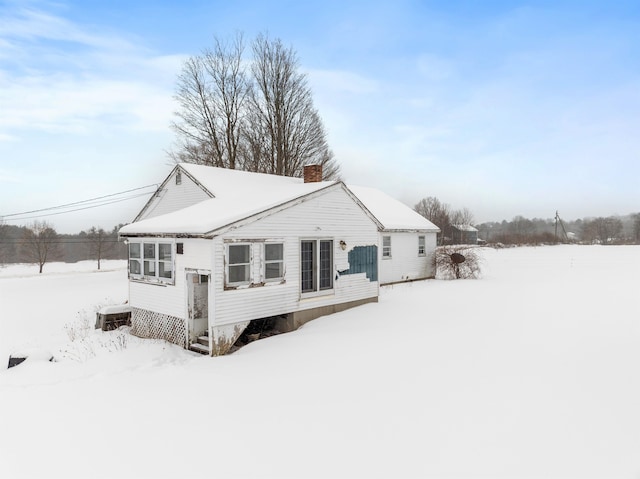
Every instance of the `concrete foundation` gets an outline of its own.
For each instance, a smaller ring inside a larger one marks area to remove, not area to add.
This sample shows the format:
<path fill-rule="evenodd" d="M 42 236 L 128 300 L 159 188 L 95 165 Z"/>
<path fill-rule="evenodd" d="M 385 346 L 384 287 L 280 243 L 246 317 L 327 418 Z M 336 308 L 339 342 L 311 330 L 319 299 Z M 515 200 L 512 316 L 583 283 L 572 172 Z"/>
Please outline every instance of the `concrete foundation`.
<path fill-rule="evenodd" d="M 317 318 L 323 316 L 339 312 L 358 306 L 365 304 L 378 302 L 378 296 L 369 298 L 337 304 L 308 309 L 287 314 L 277 320 L 276 327 L 280 332 L 289 332 L 297 329 L 308 322 Z"/>

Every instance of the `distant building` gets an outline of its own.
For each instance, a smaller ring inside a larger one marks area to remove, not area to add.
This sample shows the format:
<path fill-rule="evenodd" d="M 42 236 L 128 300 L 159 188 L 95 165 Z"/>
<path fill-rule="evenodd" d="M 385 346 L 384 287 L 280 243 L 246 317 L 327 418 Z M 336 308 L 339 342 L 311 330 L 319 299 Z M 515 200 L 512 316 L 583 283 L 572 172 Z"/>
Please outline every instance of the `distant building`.
<path fill-rule="evenodd" d="M 451 225 L 451 244 L 478 244 L 478 229 L 470 225 L 463 225 L 460 224 L 456 225 Z"/>

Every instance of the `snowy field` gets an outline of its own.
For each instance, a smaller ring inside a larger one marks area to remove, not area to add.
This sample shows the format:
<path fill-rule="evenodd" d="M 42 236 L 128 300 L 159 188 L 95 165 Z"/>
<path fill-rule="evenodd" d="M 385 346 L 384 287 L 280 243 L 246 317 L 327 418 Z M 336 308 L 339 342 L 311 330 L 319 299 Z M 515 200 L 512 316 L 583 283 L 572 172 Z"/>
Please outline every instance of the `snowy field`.
<path fill-rule="evenodd" d="M 123 302 L 127 294 L 125 262 L 106 262 L 101 273 L 94 270 L 96 264 L 46 265 L 42 276 L 33 265 L 0 268 L 0 359 L 5 364 L 12 350 L 31 347 L 52 350 L 59 362 L 30 361 L 11 369 L 0 369 L 0 478 L 181 478 L 185 477 L 364 478 L 442 477 L 449 478 L 640 478 L 640 247 L 557 246 L 483 251 L 484 273 L 481 280 L 420 282 L 381 289 L 381 301 L 313 321 L 298 331 L 256 342 L 227 357 L 213 358 L 196 355 L 165 343 L 92 330 L 86 339 L 69 340 L 68 328 L 80 334 L 83 317 L 94 321 L 95 305 Z"/>

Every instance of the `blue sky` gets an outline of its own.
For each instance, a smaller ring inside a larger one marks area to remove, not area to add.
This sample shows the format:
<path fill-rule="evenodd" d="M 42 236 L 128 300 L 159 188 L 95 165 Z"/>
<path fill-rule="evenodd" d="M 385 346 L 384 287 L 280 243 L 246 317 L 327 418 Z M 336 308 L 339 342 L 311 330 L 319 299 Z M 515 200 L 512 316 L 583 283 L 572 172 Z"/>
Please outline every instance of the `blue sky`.
<path fill-rule="evenodd" d="M 169 127 L 175 107 L 172 97 L 182 61 L 211 45 L 214 35 L 224 39 L 241 30 L 249 40 L 262 31 L 295 48 L 347 183 L 376 187 L 412 206 L 423 197 L 434 196 L 456 208 L 469 207 L 478 222 L 523 216 L 549 218 L 558 210 L 565 219 L 640 212 L 640 2 L 542 1 L 538 2 L 374 1 L 351 2 L 247 1 L 0 1 L 0 216 L 98 197 L 162 181 L 171 168 L 166 153 L 175 138 Z M 88 210 L 45 218 L 63 232 L 76 232 L 94 225 L 109 227 L 133 218 L 143 197 Z"/>

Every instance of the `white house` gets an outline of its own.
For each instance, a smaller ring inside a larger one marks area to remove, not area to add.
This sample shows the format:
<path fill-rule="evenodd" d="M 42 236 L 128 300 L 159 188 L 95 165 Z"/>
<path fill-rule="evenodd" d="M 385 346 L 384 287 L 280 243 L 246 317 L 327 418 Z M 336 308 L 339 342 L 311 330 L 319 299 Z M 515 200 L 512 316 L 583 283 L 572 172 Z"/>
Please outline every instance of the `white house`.
<path fill-rule="evenodd" d="M 132 332 L 142 337 L 161 338 L 214 355 L 226 353 L 251 321 L 269 317 L 280 317 L 281 329 L 291 330 L 319 316 L 377 300 L 379 287 L 380 242 L 386 233 L 402 235 L 410 231 L 394 231 L 392 222 L 385 225 L 343 182 L 321 182 L 322 171 L 320 166 L 305 167 L 305 179 L 262 174 L 180 163 L 173 170 L 132 223 L 122 228 L 119 233 L 129 244 L 129 300 L 132 311 Z M 417 277 L 426 277 L 416 265 Z M 377 214 L 386 220 L 381 207 Z"/>
<path fill-rule="evenodd" d="M 378 244 L 379 266 L 379 280 L 381 285 L 430 278 L 434 278 L 436 273 L 435 258 L 435 252 L 439 228 L 431 222 L 399 201 L 376 189 L 349 185 L 349 188 L 369 210 L 382 226 L 379 232 Z"/>

